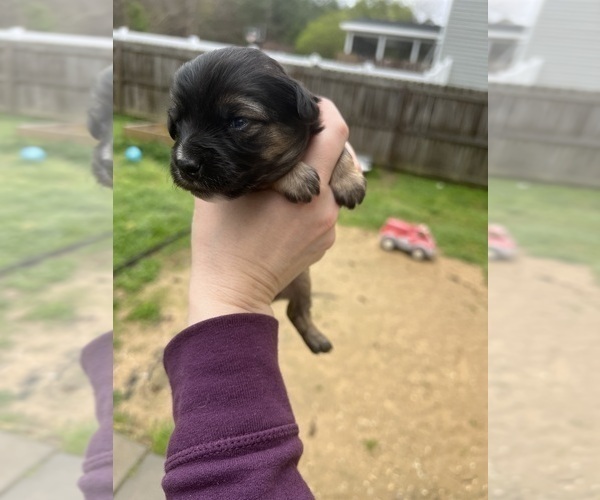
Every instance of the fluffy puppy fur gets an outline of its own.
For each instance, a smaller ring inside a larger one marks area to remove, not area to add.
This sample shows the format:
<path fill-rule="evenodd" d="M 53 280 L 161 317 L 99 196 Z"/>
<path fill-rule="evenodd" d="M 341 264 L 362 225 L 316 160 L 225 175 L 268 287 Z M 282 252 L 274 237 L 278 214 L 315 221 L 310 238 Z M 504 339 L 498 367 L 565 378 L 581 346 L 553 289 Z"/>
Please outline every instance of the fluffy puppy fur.
<path fill-rule="evenodd" d="M 174 76 L 171 92 L 172 106 L 168 113 L 168 130 L 175 142 L 171 156 L 171 173 L 175 184 L 202 199 L 209 200 L 216 196 L 232 199 L 248 193 L 273 188 L 292 202 L 309 202 L 320 191 L 320 179 L 315 169 L 301 161 L 311 137 L 323 130 L 319 117 L 318 98 L 306 90 L 300 83 L 289 77 L 278 63 L 259 50 L 251 48 L 227 48 L 206 53 L 183 65 Z M 311 299 L 308 269 L 277 297 L 289 299 L 288 315 L 310 349 L 316 353 L 330 351 L 331 343 L 313 324 L 310 313 Z M 357 170 L 349 153 L 344 151 L 334 170 L 330 184 L 338 204 L 352 208 L 363 201 L 366 187 L 365 179 Z"/>
<path fill-rule="evenodd" d="M 100 72 L 91 90 L 90 103 L 87 116 L 88 129 L 91 135 L 100 142 L 94 147 L 92 162 L 92 171 L 99 183 L 110 188 L 113 184 L 113 130 L 112 126 L 113 112 L 113 66 L 111 65 Z"/>

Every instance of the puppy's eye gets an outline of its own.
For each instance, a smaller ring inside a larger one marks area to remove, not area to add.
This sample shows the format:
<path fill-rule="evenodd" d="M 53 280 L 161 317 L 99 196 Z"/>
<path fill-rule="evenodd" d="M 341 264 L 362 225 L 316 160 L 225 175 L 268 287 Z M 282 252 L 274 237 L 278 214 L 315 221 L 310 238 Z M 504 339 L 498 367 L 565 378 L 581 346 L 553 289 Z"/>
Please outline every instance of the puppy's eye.
<path fill-rule="evenodd" d="M 249 120 L 245 118 L 239 117 L 235 117 L 231 119 L 230 124 L 229 123 L 230 128 L 237 130 L 242 130 L 248 126 L 249 122 Z"/>

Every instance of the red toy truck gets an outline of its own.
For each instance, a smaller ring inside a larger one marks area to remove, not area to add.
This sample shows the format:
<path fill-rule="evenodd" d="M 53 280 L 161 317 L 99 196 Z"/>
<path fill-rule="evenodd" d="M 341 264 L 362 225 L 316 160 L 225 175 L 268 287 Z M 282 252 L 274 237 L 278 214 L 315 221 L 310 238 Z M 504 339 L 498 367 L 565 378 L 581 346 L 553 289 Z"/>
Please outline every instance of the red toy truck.
<path fill-rule="evenodd" d="M 412 224 L 405 221 L 393 218 L 388 218 L 380 230 L 380 245 L 383 250 L 387 251 L 400 250 L 409 254 L 416 260 L 430 260 L 434 258 L 436 254 L 436 243 L 428 227 L 423 224 Z"/>
<path fill-rule="evenodd" d="M 488 256 L 489 260 L 510 260 L 516 257 L 517 253 L 517 246 L 514 240 L 506 228 L 498 224 L 490 224 L 488 227 Z"/>

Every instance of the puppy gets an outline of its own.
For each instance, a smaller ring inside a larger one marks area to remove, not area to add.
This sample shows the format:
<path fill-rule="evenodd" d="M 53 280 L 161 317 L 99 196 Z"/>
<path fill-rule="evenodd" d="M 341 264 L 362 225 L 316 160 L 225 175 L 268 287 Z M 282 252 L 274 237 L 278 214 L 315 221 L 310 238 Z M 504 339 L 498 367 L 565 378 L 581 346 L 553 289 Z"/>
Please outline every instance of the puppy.
<path fill-rule="evenodd" d="M 206 53 L 185 64 L 176 72 L 171 89 L 172 106 L 168 113 L 168 130 L 175 143 L 172 150 L 170 170 L 175 184 L 202 199 L 209 200 L 216 196 L 232 199 L 258 190 L 275 189 L 292 202 L 308 203 L 320 191 L 320 179 L 315 169 L 301 161 L 311 137 L 323 130 L 319 118 L 318 98 L 310 93 L 298 82 L 289 77 L 278 63 L 259 50 L 251 48 L 227 48 Z M 288 316 L 310 349 L 315 353 L 328 352 L 333 346 L 315 326 L 311 317 L 311 287 L 308 269 L 292 282 L 277 298 L 289 298 Z M 329 183 L 338 205 L 353 208 L 363 200 L 366 190 L 366 180 L 356 168 L 350 154 L 345 149 L 336 166 Z"/>
<path fill-rule="evenodd" d="M 113 66 L 110 65 L 99 73 L 91 90 L 90 103 L 87 116 L 87 123 L 90 134 L 99 141 L 94 149 L 92 161 L 92 171 L 99 183 L 110 188 L 113 184 L 113 130 L 112 126 L 113 120 Z"/>

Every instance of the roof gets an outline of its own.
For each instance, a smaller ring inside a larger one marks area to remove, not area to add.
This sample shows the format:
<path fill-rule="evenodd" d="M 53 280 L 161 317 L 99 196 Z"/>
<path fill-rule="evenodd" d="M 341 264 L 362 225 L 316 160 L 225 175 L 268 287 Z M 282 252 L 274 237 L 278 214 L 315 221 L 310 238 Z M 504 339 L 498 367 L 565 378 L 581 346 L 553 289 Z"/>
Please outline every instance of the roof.
<path fill-rule="evenodd" d="M 525 26 L 515 24 L 506 22 L 502 22 L 498 23 L 492 23 L 488 24 L 488 29 L 493 30 L 511 32 L 516 32 L 520 33 L 525 30 Z"/>
<path fill-rule="evenodd" d="M 383 35 L 401 37 L 433 39 L 438 39 L 441 31 L 441 26 L 428 23 L 421 24 L 412 22 L 402 22 L 384 21 L 368 19 L 359 19 L 355 20 L 345 21 L 339 24 L 342 30 L 355 33 L 377 35 Z"/>
<path fill-rule="evenodd" d="M 526 27 L 521 25 L 511 24 L 513 23 L 500 22 L 502 23 L 498 23 L 488 24 L 488 38 L 494 39 L 517 40 L 521 38 L 525 35 Z"/>

